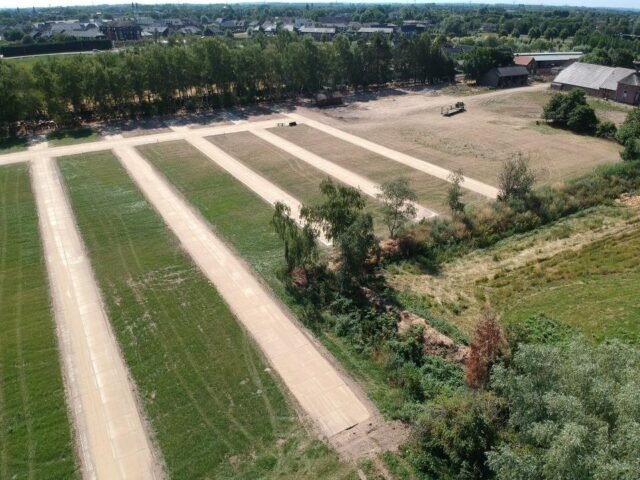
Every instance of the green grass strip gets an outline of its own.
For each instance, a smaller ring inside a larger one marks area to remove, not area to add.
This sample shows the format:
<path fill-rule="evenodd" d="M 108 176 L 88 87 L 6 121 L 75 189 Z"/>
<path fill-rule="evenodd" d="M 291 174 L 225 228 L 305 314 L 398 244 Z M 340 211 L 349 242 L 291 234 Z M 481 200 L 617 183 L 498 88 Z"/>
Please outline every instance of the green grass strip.
<path fill-rule="evenodd" d="M 58 479 L 77 478 L 71 428 L 65 404 L 64 390 L 43 254 L 38 228 L 38 218 L 29 178 L 28 165 L 0 167 L 0 478 Z"/>
<path fill-rule="evenodd" d="M 59 164 L 69 190 L 72 206 L 105 299 L 113 327 L 165 460 L 171 478 L 300 478 L 324 471 L 329 479 L 344 468 L 326 446 L 308 439 L 278 381 L 266 367 L 264 360 L 216 291 L 181 249 L 179 244 L 112 154 L 104 152 L 60 159 Z"/>
<path fill-rule="evenodd" d="M 278 297 L 300 316 L 304 314 L 291 296 L 286 291 L 277 274 L 283 266 L 283 247 L 270 224 L 274 209 L 250 190 L 186 142 L 168 142 L 138 147 L 142 154 L 153 163 L 202 214 L 213 226 L 215 230 L 239 252 L 272 289 Z M 361 382 L 372 399 L 383 412 L 390 413 L 398 408 L 400 390 L 389 388 L 383 369 L 368 357 L 355 351 L 339 338 L 324 332 L 315 332 L 322 342 L 350 373 Z"/>

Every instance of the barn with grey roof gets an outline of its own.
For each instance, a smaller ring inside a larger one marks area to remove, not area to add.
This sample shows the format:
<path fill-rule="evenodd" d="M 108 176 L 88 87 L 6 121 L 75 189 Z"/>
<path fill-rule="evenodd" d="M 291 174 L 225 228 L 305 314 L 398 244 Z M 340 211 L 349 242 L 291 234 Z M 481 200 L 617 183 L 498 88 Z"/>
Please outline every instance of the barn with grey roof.
<path fill-rule="evenodd" d="M 556 90 L 569 91 L 578 88 L 584 90 L 587 94 L 632 105 L 640 105 L 640 75 L 638 68 L 632 69 L 581 63 L 574 63 L 562 71 L 553 81 L 552 88 Z"/>

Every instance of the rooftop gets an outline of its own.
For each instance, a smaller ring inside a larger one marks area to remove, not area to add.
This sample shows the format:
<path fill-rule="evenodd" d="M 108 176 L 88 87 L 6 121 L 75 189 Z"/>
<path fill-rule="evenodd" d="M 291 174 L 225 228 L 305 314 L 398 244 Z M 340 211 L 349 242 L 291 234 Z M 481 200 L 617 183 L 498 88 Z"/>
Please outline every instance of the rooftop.
<path fill-rule="evenodd" d="M 616 90 L 618 82 L 635 73 L 635 70 L 617 67 L 612 67 L 583 63 L 574 63 L 565 69 L 554 79 L 554 83 L 560 83 L 595 90 L 603 89 L 612 90 Z"/>

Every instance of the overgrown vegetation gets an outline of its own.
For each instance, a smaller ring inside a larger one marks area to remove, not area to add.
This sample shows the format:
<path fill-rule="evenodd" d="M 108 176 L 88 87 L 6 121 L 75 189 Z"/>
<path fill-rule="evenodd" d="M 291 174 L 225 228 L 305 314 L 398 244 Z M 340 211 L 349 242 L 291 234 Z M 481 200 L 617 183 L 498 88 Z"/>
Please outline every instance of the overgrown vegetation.
<path fill-rule="evenodd" d="M 36 207 L 30 187 L 28 167 L 24 165 L 0 167 L 0 412 L 0 479 L 21 478 L 45 479 L 56 478 L 79 478 L 75 457 L 70 421 L 68 417 L 57 341 L 42 247 L 40 240 Z"/>

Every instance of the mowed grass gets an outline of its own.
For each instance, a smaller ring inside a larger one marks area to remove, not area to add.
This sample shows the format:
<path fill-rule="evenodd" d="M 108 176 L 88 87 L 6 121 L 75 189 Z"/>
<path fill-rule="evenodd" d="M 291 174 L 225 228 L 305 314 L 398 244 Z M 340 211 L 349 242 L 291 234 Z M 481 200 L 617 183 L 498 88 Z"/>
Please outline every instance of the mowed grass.
<path fill-rule="evenodd" d="M 47 276 L 39 233 L 36 207 L 30 187 L 29 173 L 26 165 L 0 167 L 0 479 L 57 479 L 78 478 L 70 423 L 67 413 L 60 361 L 48 288 Z"/>
<path fill-rule="evenodd" d="M 239 325 L 220 296 L 182 250 L 176 240 L 110 152 L 62 158 L 59 163 L 68 187 L 72 205 L 106 303 L 110 319 L 155 435 L 170 478 L 304 478 L 316 473 L 327 478 L 342 478 L 350 472 L 325 445 L 308 438 L 281 386 L 246 333 Z"/>
<path fill-rule="evenodd" d="M 280 281 L 278 273 L 284 266 L 282 244 L 275 234 L 270 224 L 274 209 L 259 197 L 200 153 L 184 142 L 161 143 L 138 147 L 142 154 L 153 163 L 184 196 L 190 203 L 194 205 L 211 224 L 215 230 L 240 253 L 271 288 L 278 297 L 300 316 L 304 314 Z M 362 382 L 371 398 L 385 412 L 391 414 L 398 404 L 398 391 L 389 388 L 384 371 L 365 356 L 357 353 L 339 338 L 325 332 L 317 331 L 317 335 L 340 362 L 354 377 Z"/>
<path fill-rule="evenodd" d="M 319 188 L 320 183 L 330 176 L 305 162 L 248 132 L 242 132 L 226 135 L 216 135 L 207 139 L 247 166 L 285 191 L 304 204 L 316 204 L 324 200 Z M 381 236 L 388 235 L 383 219 L 382 204 L 376 200 L 363 194 L 367 203 L 365 209 L 373 215 L 376 233 Z M 339 182 L 339 179 L 332 178 L 333 181 Z"/>
<path fill-rule="evenodd" d="M 403 177 L 408 179 L 412 188 L 416 191 L 418 198 L 418 203 L 441 214 L 448 214 L 447 197 L 449 183 L 427 174 L 334 137 L 330 135 L 305 125 L 299 125 L 294 128 L 275 128 L 270 131 L 340 166 L 381 184 L 394 179 Z M 484 197 L 465 190 L 464 199 L 465 203 L 476 204 L 484 202 Z"/>
<path fill-rule="evenodd" d="M 51 146 L 62 146 L 85 143 L 97 141 L 101 139 L 100 133 L 91 128 L 78 128 L 80 129 L 66 130 L 60 130 L 52 132 L 47 135 L 47 140 Z"/>
<path fill-rule="evenodd" d="M 533 316 L 541 314 L 567 324 L 596 341 L 616 338 L 640 344 L 640 303 L 638 299 L 638 286 L 640 282 L 640 227 L 622 234 L 606 236 L 575 251 L 568 250 L 496 276 L 489 281 L 479 282 L 478 286 L 496 308 L 502 311 L 505 324 L 524 321 Z"/>

